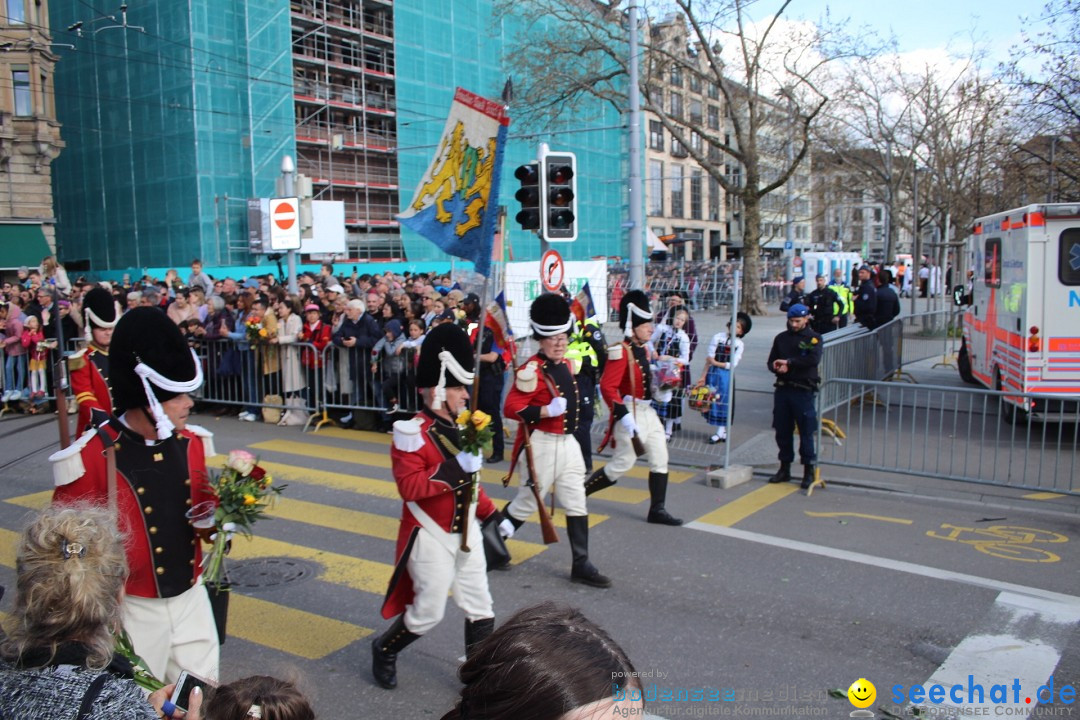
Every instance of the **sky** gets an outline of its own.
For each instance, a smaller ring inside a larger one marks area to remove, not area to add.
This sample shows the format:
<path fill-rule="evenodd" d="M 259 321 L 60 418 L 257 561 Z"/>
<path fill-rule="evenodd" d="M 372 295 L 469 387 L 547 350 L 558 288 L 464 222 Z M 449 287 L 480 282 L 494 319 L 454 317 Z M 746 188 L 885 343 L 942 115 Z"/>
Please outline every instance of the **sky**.
<path fill-rule="evenodd" d="M 996 62 L 1008 60 L 1010 47 L 1019 41 L 1022 15 L 1028 15 L 1033 22 L 1040 15 L 1044 2 L 1040 0 L 796 0 L 788 7 L 791 18 L 818 20 L 828 9 L 833 19 L 850 18 L 853 27 L 868 26 L 882 35 L 896 34 L 901 54 L 919 54 L 926 51 L 944 48 L 952 43 L 957 52 L 970 48 L 972 32 L 977 40 L 987 42 L 991 60 Z"/>

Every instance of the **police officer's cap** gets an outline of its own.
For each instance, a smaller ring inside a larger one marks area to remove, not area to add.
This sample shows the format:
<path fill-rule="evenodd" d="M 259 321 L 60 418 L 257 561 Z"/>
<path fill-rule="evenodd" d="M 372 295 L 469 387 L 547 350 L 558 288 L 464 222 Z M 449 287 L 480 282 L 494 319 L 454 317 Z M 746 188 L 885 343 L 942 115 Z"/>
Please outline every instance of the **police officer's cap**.
<path fill-rule="evenodd" d="M 788 318 L 794 318 L 807 317 L 810 311 L 807 306 L 800 303 L 796 303 L 789 308 L 787 315 Z"/>
<path fill-rule="evenodd" d="M 793 278 L 792 283 L 793 285 L 797 285 L 805 280 L 804 276 L 800 275 Z"/>

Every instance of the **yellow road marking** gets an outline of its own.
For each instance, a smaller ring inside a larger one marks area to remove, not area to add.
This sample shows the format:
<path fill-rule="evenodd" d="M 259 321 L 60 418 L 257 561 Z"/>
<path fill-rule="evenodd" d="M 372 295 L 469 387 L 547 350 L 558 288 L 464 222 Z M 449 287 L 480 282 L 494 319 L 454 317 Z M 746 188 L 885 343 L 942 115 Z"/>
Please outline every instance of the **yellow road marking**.
<path fill-rule="evenodd" d="M 321 565 L 324 569 L 318 576 L 320 580 L 364 592 L 381 595 L 385 592 L 394 567 L 390 564 L 371 561 L 362 558 L 326 551 L 262 537 L 256 536 L 251 540 L 241 537 L 234 538 L 230 557 L 239 560 L 269 557 L 288 557 L 310 561 Z"/>
<path fill-rule="evenodd" d="M 39 510 L 47 506 L 51 501 L 53 491 L 49 490 L 7 499 L 5 502 L 30 509 Z"/>
<path fill-rule="evenodd" d="M 899 524 L 908 525 L 913 524 L 913 520 L 892 517 L 850 512 L 823 512 L 803 511 L 809 517 L 831 518 L 840 517 L 850 517 L 874 520 Z"/>
<path fill-rule="evenodd" d="M 0 565 L 11 568 L 15 568 L 17 546 L 20 538 L 20 534 L 6 529 L 0 528 Z"/>
<path fill-rule="evenodd" d="M 1062 494 L 1051 492 L 1037 492 L 1028 494 L 1022 496 L 1023 499 L 1038 500 L 1049 500 L 1064 497 L 1064 495 Z"/>
<path fill-rule="evenodd" d="M 696 521 L 726 527 L 731 527 L 753 514 L 799 490 L 799 485 L 792 483 L 782 483 L 765 485 L 697 519 Z"/>
<path fill-rule="evenodd" d="M 380 453 L 322 445 L 314 443 L 284 440 L 275 440 L 256 443 L 248 446 L 252 449 L 322 459 L 390 469 L 390 457 L 388 453 Z M 648 490 L 617 486 L 600 491 L 596 496 L 601 499 L 628 504 L 638 504 L 649 498 Z M 506 471 L 487 467 L 481 473 L 481 481 L 488 485 L 501 486 Z M 270 470 L 271 463 L 264 461 L 260 457 L 260 464 Z M 395 487 L 393 483 L 389 482 L 390 487 Z"/>
<path fill-rule="evenodd" d="M 279 498 L 269 513 L 275 517 L 331 529 L 340 530 L 387 540 L 396 541 L 400 524 L 399 519 L 370 513 L 288 498 Z M 547 547 L 537 543 L 510 539 L 508 543 L 512 559 L 512 564 L 518 564 L 543 552 Z"/>
<path fill-rule="evenodd" d="M 372 629 L 288 607 L 261 599 L 240 594 L 234 591 L 230 600 L 230 609 L 228 623 L 228 634 L 263 646 L 276 649 L 311 660 L 322 658 L 372 634 Z"/>
<path fill-rule="evenodd" d="M 334 428 L 326 428 L 311 436 L 312 438 L 328 437 L 357 442 L 366 442 L 388 446 L 392 444 L 392 434 Z M 669 469 L 669 482 L 678 484 L 694 477 L 699 473 Z M 649 472 L 647 467 L 636 465 L 626 472 L 626 476 L 641 479 L 647 479 Z M 507 450 L 511 450 L 514 442 L 512 440 L 507 443 Z M 595 463 L 595 468 L 603 467 L 604 463 Z"/>

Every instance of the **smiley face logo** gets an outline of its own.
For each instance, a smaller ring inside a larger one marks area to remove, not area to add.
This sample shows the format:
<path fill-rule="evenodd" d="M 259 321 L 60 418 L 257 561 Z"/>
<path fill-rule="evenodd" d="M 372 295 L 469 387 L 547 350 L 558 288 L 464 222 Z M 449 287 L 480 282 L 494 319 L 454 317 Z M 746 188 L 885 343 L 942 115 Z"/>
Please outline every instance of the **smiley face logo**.
<path fill-rule="evenodd" d="M 876 698 L 876 688 L 872 683 L 864 678 L 860 678 L 851 685 L 848 690 L 848 698 L 852 705 L 857 708 L 866 708 L 873 704 Z"/>

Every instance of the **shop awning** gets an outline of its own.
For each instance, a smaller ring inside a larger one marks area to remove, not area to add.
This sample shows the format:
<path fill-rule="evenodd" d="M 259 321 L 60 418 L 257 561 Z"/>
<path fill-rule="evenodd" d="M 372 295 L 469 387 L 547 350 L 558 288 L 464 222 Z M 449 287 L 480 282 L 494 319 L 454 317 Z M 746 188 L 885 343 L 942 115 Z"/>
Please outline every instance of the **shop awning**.
<path fill-rule="evenodd" d="M 23 266 L 34 268 L 39 266 L 43 258 L 52 253 L 45 238 L 41 224 L 0 224 L 0 269 L 16 269 Z"/>

